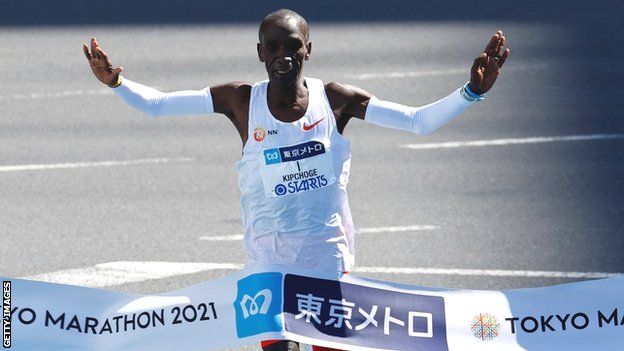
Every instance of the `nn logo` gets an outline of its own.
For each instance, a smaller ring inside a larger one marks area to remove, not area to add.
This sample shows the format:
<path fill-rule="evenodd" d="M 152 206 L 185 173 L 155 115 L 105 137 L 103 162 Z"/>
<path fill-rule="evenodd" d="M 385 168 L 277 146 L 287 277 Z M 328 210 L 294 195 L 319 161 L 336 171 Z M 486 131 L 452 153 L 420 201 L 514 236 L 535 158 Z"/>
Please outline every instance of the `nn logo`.
<path fill-rule="evenodd" d="M 251 336 L 267 332 L 279 332 L 283 330 L 283 325 L 281 317 L 282 313 L 282 274 L 275 272 L 268 272 L 249 275 L 237 282 L 238 293 L 234 306 L 236 313 L 236 321 L 237 335 L 239 338 Z"/>
<path fill-rule="evenodd" d="M 261 127 L 258 127 L 254 129 L 253 136 L 256 141 L 259 142 L 263 141 L 266 136 L 269 135 L 278 135 L 277 130 L 268 130 L 268 131 Z"/>

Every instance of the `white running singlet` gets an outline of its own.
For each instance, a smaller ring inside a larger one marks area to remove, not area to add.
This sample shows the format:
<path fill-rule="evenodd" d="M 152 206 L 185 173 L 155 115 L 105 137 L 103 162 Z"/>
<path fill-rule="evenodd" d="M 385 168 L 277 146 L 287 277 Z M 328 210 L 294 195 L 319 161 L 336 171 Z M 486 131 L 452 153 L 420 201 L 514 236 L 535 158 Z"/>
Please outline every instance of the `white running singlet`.
<path fill-rule="evenodd" d="M 350 163 L 350 142 L 338 132 L 334 117 L 321 80 L 305 78 L 309 96 L 308 106 L 305 115 L 295 122 L 281 122 L 272 115 L 268 107 L 267 96 L 268 80 L 255 83 L 251 90 L 249 110 L 248 138 L 243 150 L 243 157 L 237 164 L 240 185 L 245 250 L 250 263 L 280 264 L 341 273 L 352 269 L 354 262 L 353 225 L 346 192 Z"/>

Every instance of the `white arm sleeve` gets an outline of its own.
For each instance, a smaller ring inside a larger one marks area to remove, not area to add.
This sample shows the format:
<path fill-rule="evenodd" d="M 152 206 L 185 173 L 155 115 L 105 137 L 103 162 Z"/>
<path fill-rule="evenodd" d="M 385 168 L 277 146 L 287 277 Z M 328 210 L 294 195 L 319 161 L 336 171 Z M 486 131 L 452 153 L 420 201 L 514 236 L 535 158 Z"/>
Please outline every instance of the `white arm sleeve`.
<path fill-rule="evenodd" d="M 366 110 L 365 117 L 365 121 L 381 126 L 409 131 L 421 135 L 429 134 L 448 122 L 452 120 L 474 103 L 467 100 L 462 96 L 460 88 L 448 96 L 436 102 L 420 107 L 411 107 L 391 102 L 379 100 L 375 96 L 371 97 Z"/>
<path fill-rule="evenodd" d="M 129 105 L 151 116 L 180 115 L 189 115 L 208 114 L 214 112 L 212 97 L 209 88 L 198 90 L 189 90 L 166 93 L 157 90 L 132 81 L 124 77 L 120 86 L 113 88 L 113 92 L 124 100 Z"/>

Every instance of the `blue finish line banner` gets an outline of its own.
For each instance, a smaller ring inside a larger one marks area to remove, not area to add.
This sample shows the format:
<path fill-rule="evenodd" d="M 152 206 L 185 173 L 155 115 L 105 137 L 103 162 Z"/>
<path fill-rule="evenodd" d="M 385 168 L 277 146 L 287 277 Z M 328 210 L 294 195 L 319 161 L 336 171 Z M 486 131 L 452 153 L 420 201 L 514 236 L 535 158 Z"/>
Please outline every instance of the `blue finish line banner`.
<path fill-rule="evenodd" d="M 353 275 L 333 276 L 311 271 L 275 266 L 255 266 L 217 279 L 172 292 L 156 295 L 139 295 L 50 283 L 3 278 L 3 346 L 15 350 L 212 350 L 256 344 L 263 340 L 284 338 L 311 344 L 349 350 L 586 350 L 620 350 L 624 344 L 624 276 L 541 288 L 495 291 L 433 289 L 365 279 Z"/>

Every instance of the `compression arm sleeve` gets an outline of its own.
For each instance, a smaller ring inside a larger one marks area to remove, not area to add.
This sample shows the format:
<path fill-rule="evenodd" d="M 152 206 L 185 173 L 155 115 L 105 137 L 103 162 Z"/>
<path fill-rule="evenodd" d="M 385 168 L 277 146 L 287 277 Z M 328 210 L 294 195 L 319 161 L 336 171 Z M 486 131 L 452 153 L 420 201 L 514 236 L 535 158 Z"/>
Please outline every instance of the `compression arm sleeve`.
<path fill-rule="evenodd" d="M 365 117 L 365 121 L 381 126 L 409 131 L 419 135 L 426 135 L 431 133 L 443 125 L 452 120 L 474 103 L 474 101 L 469 101 L 462 95 L 462 87 L 448 96 L 436 102 L 420 107 L 412 107 L 377 99 L 375 96 L 371 97 L 366 110 Z"/>
<path fill-rule="evenodd" d="M 161 92 L 155 89 L 132 81 L 124 77 L 120 86 L 113 88 L 113 92 L 124 100 L 129 105 L 151 116 L 180 115 L 191 115 L 208 114 L 214 112 L 212 97 L 209 88 L 198 90 L 191 90 L 179 91 L 167 93 Z"/>

